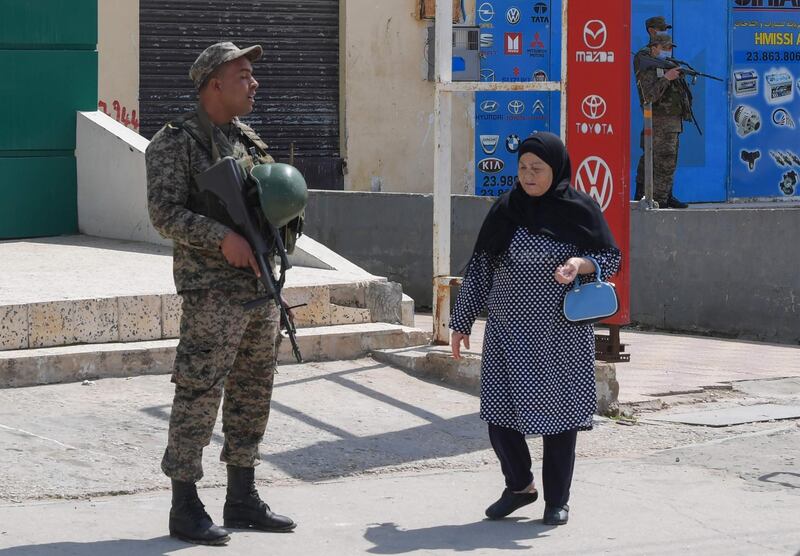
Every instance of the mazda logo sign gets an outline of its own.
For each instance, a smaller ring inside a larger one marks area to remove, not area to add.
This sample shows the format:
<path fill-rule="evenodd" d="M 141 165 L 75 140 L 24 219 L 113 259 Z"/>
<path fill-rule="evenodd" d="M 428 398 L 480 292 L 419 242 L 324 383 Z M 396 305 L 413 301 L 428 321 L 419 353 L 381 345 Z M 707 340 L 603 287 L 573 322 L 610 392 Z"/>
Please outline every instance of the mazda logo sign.
<path fill-rule="evenodd" d="M 584 25 L 583 38 L 584 42 L 588 48 L 596 50 L 602 48 L 606 44 L 608 37 L 608 33 L 606 25 L 602 20 L 590 20 Z"/>

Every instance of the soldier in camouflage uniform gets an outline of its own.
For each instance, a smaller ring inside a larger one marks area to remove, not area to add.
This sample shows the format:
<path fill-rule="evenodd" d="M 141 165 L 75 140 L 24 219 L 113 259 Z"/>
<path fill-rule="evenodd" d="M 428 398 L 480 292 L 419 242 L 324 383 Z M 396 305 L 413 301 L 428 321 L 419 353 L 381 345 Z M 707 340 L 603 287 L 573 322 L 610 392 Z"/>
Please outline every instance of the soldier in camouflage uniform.
<path fill-rule="evenodd" d="M 654 16 L 649 18 L 645 22 L 645 27 L 648 34 L 648 44 L 658 33 L 663 33 L 672 28 L 672 26 L 667 24 L 664 16 Z M 650 56 L 650 47 L 646 44 L 635 54 L 633 62 L 634 70 L 635 74 L 639 72 L 641 61 L 641 56 Z"/>
<path fill-rule="evenodd" d="M 651 101 L 653 117 L 653 148 L 654 200 L 658 202 L 661 208 L 685 208 L 689 206 L 675 198 L 672 192 L 674 175 L 677 166 L 679 146 L 679 136 L 683 129 L 683 121 L 691 121 L 691 103 L 680 69 L 665 70 L 651 67 L 647 69 L 640 69 L 636 75 L 640 105 Z M 668 34 L 657 34 L 649 44 L 651 57 L 671 56 L 671 49 L 675 46 Z M 641 155 L 637 170 L 637 200 L 643 195 L 644 170 L 644 154 Z M 644 132 L 641 134 L 641 146 L 644 150 Z"/>
<path fill-rule="evenodd" d="M 199 544 L 223 544 L 229 541 L 228 532 L 212 522 L 197 495 L 195 484 L 202 476 L 202 450 L 210 441 L 222 397 L 224 441 L 220 459 L 228 464 L 228 489 L 224 512 L 224 527 L 287 532 L 296 526 L 290 518 L 274 514 L 259 497 L 254 484 L 254 466 L 259 463 L 259 448 L 268 420 L 279 337 L 279 315 L 274 303 L 246 312 L 241 304 L 265 293 L 254 275 L 259 271 L 249 244 L 199 191 L 193 178 L 224 156 L 234 156 L 248 166 L 254 162 L 271 162 L 265 142 L 237 117 L 251 112 L 258 83 L 253 77 L 252 63 L 263 55 L 260 45 L 242 49 L 229 42 L 212 45 L 197 58 L 189 73 L 200 94 L 197 109 L 170 122 L 155 135 L 146 152 L 149 215 L 154 226 L 164 236 L 174 241 L 174 281 L 183 301 L 179 343 L 174 368 L 175 393 L 170 420 L 168 443 L 162 462 L 162 470 L 172 479 L 173 497 L 169 521 L 170 535 Z"/>

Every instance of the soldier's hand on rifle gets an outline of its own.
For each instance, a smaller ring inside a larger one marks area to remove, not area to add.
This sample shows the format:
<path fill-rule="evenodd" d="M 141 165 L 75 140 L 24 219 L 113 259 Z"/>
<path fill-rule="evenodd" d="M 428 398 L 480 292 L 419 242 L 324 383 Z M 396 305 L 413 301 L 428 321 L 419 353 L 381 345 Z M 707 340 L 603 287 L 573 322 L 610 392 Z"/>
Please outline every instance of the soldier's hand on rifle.
<path fill-rule="evenodd" d="M 238 268 L 246 268 L 249 266 L 254 272 L 257 277 L 262 276 L 252 250 L 249 244 L 245 238 L 235 232 L 229 231 L 225 236 L 222 242 L 221 247 L 223 255 L 229 264 Z"/>
<path fill-rule="evenodd" d="M 664 77 L 670 81 L 672 81 L 680 77 L 681 76 L 681 72 L 680 68 L 674 68 L 669 70 L 664 73 Z"/>
<path fill-rule="evenodd" d="M 287 315 L 290 320 L 291 324 L 294 325 L 294 320 L 295 316 L 293 310 L 282 296 L 281 298 L 281 302 L 283 306 L 286 311 Z"/>

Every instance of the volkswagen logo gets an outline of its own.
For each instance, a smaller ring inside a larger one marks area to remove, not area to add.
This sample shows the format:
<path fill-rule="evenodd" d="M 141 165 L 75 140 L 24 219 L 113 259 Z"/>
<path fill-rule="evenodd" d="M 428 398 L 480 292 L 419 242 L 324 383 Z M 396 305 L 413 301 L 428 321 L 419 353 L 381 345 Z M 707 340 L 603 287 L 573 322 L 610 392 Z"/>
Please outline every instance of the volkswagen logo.
<path fill-rule="evenodd" d="M 607 111 L 607 105 L 605 100 L 600 95 L 593 94 L 586 97 L 582 102 L 581 108 L 584 116 L 591 120 L 597 120 L 603 118 Z"/>
<path fill-rule="evenodd" d="M 606 24 L 600 20 L 590 20 L 584 25 L 583 38 L 584 42 L 588 48 L 596 50 L 601 48 L 607 43 L 608 34 Z"/>
<path fill-rule="evenodd" d="M 508 111 L 512 114 L 518 115 L 523 113 L 525 110 L 525 105 L 522 101 L 518 100 L 513 100 L 508 103 Z"/>
<path fill-rule="evenodd" d="M 521 19 L 521 14 L 520 10 L 516 7 L 512 7 L 507 10 L 506 15 L 506 19 L 509 24 L 514 25 L 518 24 Z"/>
<path fill-rule="evenodd" d="M 488 22 L 492 20 L 495 14 L 494 8 L 491 3 L 485 2 L 478 7 L 478 13 L 480 20 L 484 22 Z"/>
<path fill-rule="evenodd" d="M 577 171 L 575 181 L 576 188 L 587 194 L 597 202 L 603 212 L 609 207 L 614 193 L 614 181 L 612 172 L 607 163 L 601 157 L 591 156 L 583 161 Z"/>
<path fill-rule="evenodd" d="M 497 101 L 491 100 L 484 100 L 480 105 L 480 110 L 485 113 L 494 113 L 498 111 L 499 105 Z"/>
<path fill-rule="evenodd" d="M 495 82 L 495 71 L 492 69 L 482 69 L 480 72 L 481 81 L 486 82 Z"/>
<path fill-rule="evenodd" d="M 534 5 L 533 9 L 534 13 L 539 14 L 543 14 L 547 13 L 548 9 L 547 5 L 543 2 L 538 2 Z"/>

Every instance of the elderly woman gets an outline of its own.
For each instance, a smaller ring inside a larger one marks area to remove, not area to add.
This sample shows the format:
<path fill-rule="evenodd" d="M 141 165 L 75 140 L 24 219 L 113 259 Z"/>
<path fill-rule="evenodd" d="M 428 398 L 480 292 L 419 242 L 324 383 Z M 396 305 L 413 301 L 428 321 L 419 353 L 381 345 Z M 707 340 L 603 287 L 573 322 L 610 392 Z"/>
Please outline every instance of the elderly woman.
<path fill-rule="evenodd" d="M 567 322 L 562 311 L 563 298 L 574 280 L 595 270 L 588 256 L 598 261 L 604 281 L 619 270 L 621 256 L 597 202 L 570 186 L 571 166 L 565 145 L 552 133 L 538 133 L 525 140 L 519 148 L 518 181 L 513 190 L 499 197 L 483 222 L 451 319 L 453 357 L 460 358 L 461 343 L 468 349 L 470 330 L 477 316 L 485 309 L 489 310 L 483 351 L 480 417 L 488 423 L 490 441 L 499 459 L 506 486 L 500 498 L 485 511 L 488 518 L 497 520 L 538 499 L 525 435 L 543 435 L 542 478 L 545 502 L 543 522 L 549 525 L 567 524 L 577 431 L 591 429 L 596 405 L 594 365 L 595 348 L 593 326 Z"/>

